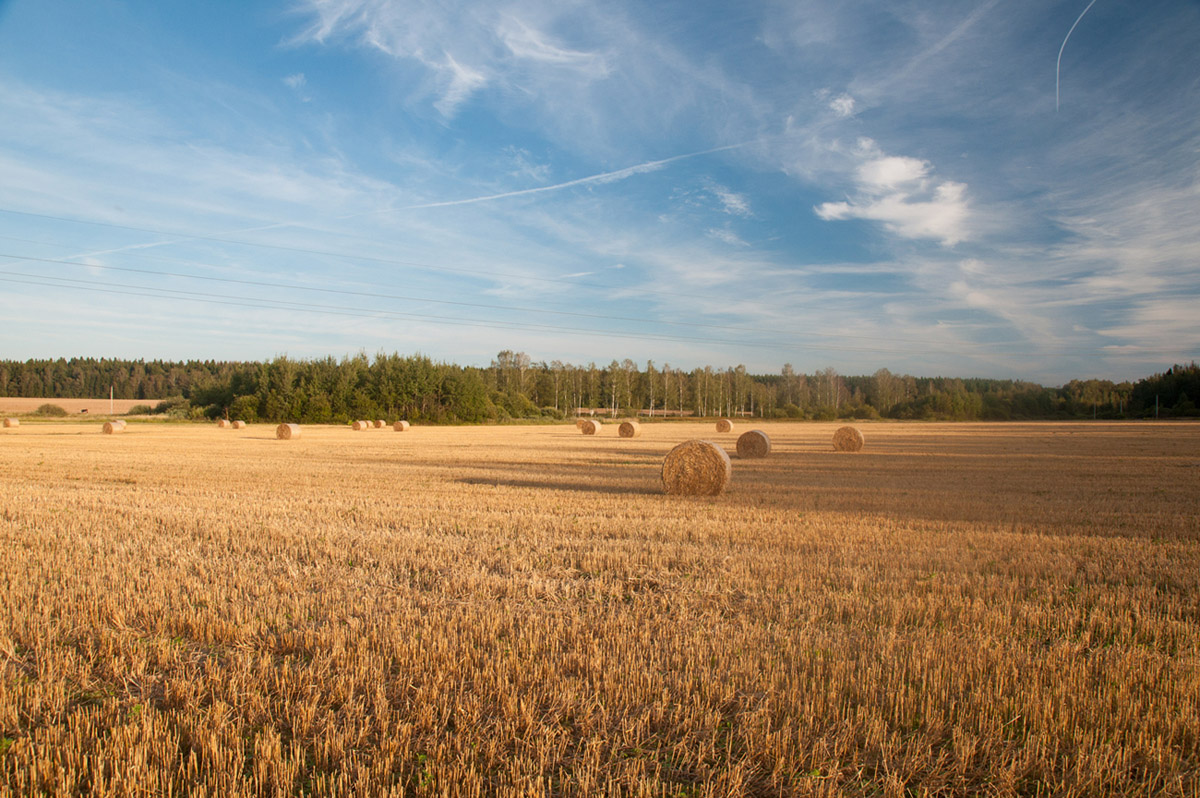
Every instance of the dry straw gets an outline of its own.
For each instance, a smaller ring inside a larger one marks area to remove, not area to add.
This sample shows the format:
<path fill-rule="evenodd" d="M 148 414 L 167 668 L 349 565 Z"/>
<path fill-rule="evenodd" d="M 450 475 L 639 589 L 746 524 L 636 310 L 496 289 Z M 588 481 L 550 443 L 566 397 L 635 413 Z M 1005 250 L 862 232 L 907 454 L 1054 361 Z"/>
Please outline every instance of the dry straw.
<path fill-rule="evenodd" d="M 374 427 L 377 429 L 381 429 L 388 425 L 385 420 L 374 420 Z"/>
<path fill-rule="evenodd" d="M 766 457 L 771 452 L 771 441 L 764 431 L 755 429 L 745 432 L 738 438 L 736 447 L 739 458 L 745 459 Z"/>
<path fill-rule="evenodd" d="M 601 426 L 600 422 L 594 419 L 589 419 L 584 421 L 580 428 L 581 432 L 585 435 L 594 435 L 598 433 Z"/>
<path fill-rule="evenodd" d="M 733 424 L 731 420 L 722 418 L 717 423 L 716 428 L 719 433 L 729 433 L 733 431 Z"/>
<path fill-rule="evenodd" d="M 409 422 L 405 420 L 399 420 L 393 424 L 393 429 L 398 432 L 403 432 L 408 430 L 411 426 Z"/>
<path fill-rule="evenodd" d="M 864 445 L 864 436 L 857 428 L 850 426 L 843 426 L 836 431 L 833 437 L 833 446 L 836 451 L 849 452 L 856 452 L 861 450 Z"/>
<path fill-rule="evenodd" d="M 276 435 L 278 439 L 285 440 L 289 440 L 299 438 L 301 434 L 301 429 L 299 425 L 292 423 L 283 423 L 278 426 L 276 430 Z"/>
<path fill-rule="evenodd" d="M 234 420 L 231 425 L 233 429 L 243 429 L 246 427 L 246 423 L 241 420 Z"/>
<path fill-rule="evenodd" d="M 114 420 L 105 423 L 102 428 L 103 434 L 114 434 L 124 432 L 127 424 L 122 420 Z"/>
<path fill-rule="evenodd" d="M 730 459 L 722 447 L 706 440 L 690 440 L 678 445 L 668 453 L 663 463 L 662 478 L 664 490 L 667 494 L 684 495 L 719 495 L 727 486 L 731 478 L 732 468 Z"/>
<path fill-rule="evenodd" d="M 220 428 L 228 428 L 231 426 L 231 422 L 226 419 L 219 419 L 217 426 Z"/>
<path fill-rule="evenodd" d="M 370 422 L 359 420 L 353 422 L 352 427 L 353 431 L 361 431 L 370 428 Z"/>
<path fill-rule="evenodd" d="M 633 438 L 641 436 L 640 424 L 635 421 L 623 421 L 619 427 L 619 437 L 624 438 Z"/>
<path fill-rule="evenodd" d="M 15 418 L 5 418 L 3 421 L 3 428 L 15 428 L 20 426 L 19 419 Z"/>

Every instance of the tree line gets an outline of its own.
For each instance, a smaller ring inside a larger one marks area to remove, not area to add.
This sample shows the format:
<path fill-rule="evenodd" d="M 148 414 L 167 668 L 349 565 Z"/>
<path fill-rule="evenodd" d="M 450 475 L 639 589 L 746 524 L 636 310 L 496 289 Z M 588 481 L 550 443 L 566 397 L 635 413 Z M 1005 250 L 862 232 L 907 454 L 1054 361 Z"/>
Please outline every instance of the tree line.
<path fill-rule="evenodd" d="M 750 374 L 744 366 L 681 368 L 649 361 L 642 366 L 627 358 L 604 365 L 535 361 L 526 353 L 504 350 L 485 368 L 435 362 L 422 355 L 380 354 L 301 360 L 281 356 L 267 362 L 130 360 L 81 358 L 0 362 L 0 397 L 105 398 L 111 386 L 115 398 L 147 401 L 148 410 L 191 418 L 238 418 L 248 421 L 326 423 L 365 418 L 398 418 L 437 423 L 479 423 L 531 418 L 563 418 L 579 412 L 616 416 L 742 416 L 797 419 L 874 418 L 966 420 L 1177 417 L 1200 416 L 1200 369 L 1194 361 L 1132 383 L 1077 379 L 1057 388 L 1024 381 L 901 375 L 882 368 L 870 375 L 844 376 L 831 367 L 805 375 L 786 363 L 778 374 Z"/>

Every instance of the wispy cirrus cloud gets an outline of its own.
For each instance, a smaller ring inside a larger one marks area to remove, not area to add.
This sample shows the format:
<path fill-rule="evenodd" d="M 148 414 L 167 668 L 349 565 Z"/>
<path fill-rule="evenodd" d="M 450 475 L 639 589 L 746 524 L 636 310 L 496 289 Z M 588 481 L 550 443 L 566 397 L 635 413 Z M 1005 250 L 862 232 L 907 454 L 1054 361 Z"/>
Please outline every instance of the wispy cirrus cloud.
<path fill-rule="evenodd" d="M 474 95 L 495 83 L 518 88 L 527 80 L 526 66 L 573 73 L 575 80 L 594 80 L 606 76 L 610 70 L 604 53 L 572 47 L 542 27 L 534 19 L 545 15 L 545 9 L 500 8 L 463 2 L 398 4 L 379 0 L 311 0 L 302 6 L 312 21 L 292 43 L 315 42 L 325 44 L 338 40 L 350 40 L 396 59 L 417 63 L 427 71 L 428 91 L 436 95 L 432 106 L 449 119 Z"/>

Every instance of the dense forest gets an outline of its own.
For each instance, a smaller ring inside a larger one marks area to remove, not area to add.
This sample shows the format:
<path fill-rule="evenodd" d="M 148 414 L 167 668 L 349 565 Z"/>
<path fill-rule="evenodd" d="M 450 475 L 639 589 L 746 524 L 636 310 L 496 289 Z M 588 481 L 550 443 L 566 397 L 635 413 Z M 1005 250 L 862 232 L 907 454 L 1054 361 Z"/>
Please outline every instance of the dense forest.
<path fill-rule="evenodd" d="M 785 365 L 779 374 L 751 374 L 743 367 L 682 369 L 647 362 L 643 367 L 628 359 L 603 366 L 533 361 L 527 354 L 505 350 L 486 369 L 435 362 L 421 355 L 385 355 L 301 360 L 279 357 L 269 362 L 184 361 L 180 362 L 80 358 L 0 362 L 0 396 L 79 398 L 102 398 L 112 389 L 117 399 L 145 399 L 150 411 L 188 418 L 229 417 L 252 421 L 344 422 L 359 418 L 407 418 L 414 421 L 475 423 L 537 418 L 562 418 L 581 412 L 620 416 L 745 416 L 800 419 L 871 418 L 971 420 L 1180 417 L 1200 415 L 1200 369 L 1194 361 L 1132 383 L 1076 379 L 1057 389 L 1023 381 L 901 375 L 882 369 L 866 376 L 843 376 L 830 367 L 808 375 Z"/>

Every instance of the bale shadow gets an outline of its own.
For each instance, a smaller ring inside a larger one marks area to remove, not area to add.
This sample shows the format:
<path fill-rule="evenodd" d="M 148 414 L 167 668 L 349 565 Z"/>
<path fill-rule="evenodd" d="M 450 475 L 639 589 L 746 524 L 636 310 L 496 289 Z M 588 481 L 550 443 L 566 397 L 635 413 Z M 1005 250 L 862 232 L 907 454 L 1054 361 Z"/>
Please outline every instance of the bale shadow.
<path fill-rule="evenodd" d="M 573 481 L 556 481 L 549 479 L 528 479 L 465 477 L 454 480 L 461 484 L 476 486 L 505 487 L 557 490 L 600 494 L 649 495 L 662 493 L 661 488 L 654 488 L 647 486 L 615 486 Z"/>

